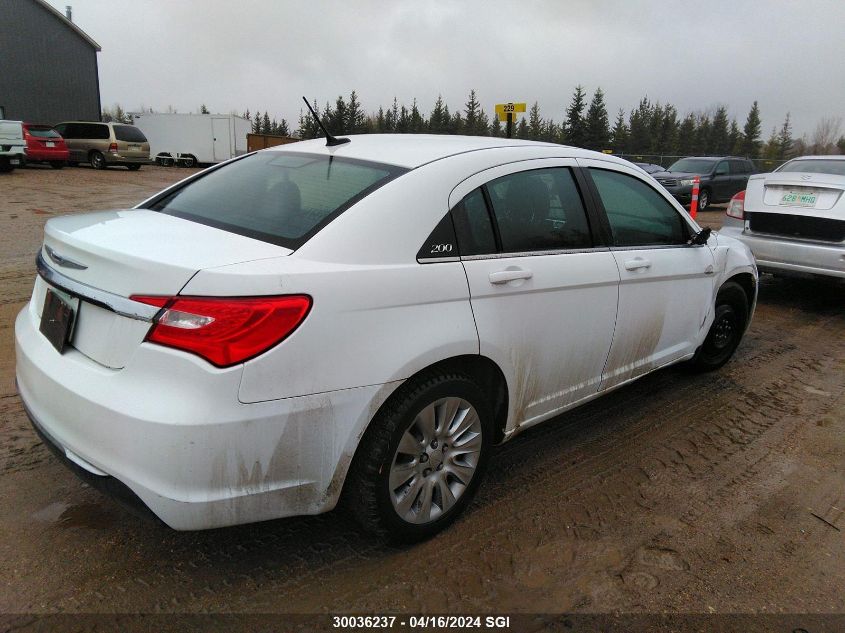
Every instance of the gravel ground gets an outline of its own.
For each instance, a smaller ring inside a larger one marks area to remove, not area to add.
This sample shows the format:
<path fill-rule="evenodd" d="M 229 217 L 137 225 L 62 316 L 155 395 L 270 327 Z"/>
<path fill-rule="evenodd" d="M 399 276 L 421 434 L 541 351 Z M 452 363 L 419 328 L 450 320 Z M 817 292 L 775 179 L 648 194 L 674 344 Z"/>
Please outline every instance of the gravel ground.
<path fill-rule="evenodd" d="M 363 613 L 665 612 L 670 613 L 842 613 L 845 609 L 845 293 L 841 284 L 763 278 L 755 319 L 734 360 L 717 373 L 694 377 L 673 369 L 664 370 L 528 432 L 498 450 L 474 507 L 453 528 L 426 543 L 405 550 L 374 544 L 338 513 L 196 533 L 180 533 L 139 520 L 83 484 L 56 462 L 31 430 L 14 386 L 13 318 L 30 295 L 43 224 L 52 215 L 132 205 L 194 170 L 147 167 L 138 172 L 78 168 L 17 170 L 0 178 L 0 577 L 0 613 L 192 613 L 196 612 Z M 701 214 L 700 221 L 717 229 L 721 210 Z"/>

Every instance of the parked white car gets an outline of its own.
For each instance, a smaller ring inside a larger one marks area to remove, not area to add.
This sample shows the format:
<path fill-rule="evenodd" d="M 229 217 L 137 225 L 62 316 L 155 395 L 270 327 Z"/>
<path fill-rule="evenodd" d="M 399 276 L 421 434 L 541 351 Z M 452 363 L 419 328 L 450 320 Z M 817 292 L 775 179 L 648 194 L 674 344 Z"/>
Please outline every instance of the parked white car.
<path fill-rule="evenodd" d="M 17 167 L 22 165 L 25 155 L 26 142 L 23 135 L 23 127 L 21 121 L 0 120 L 0 172 L 6 172 L 11 171 Z"/>
<path fill-rule="evenodd" d="M 761 270 L 777 274 L 794 274 L 845 278 L 845 156 L 803 156 L 789 161 L 771 173 L 751 176 L 743 200 L 732 201 L 727 210 L 720 233 L 742 241 L 751 249 Z"/>
<path fill-rule="evenodd" d="M 418 541 L 445 527 L 465 509 L 479 484 L 493 444 L 659 368 L 686 360 L 697 370 L 716 369 L 730 358 L 750 320 L 756 300 L 757 270 L 745 245 L 699 228 L 672 197 L 640 169 L 612 156 L 558 145 L 478 137 L 369 135 L 330 148 L 320 139 L 264 150 L 201 172 L 131 209 L 55 218 L 47 223 L 32 300 L 16 319 L 17 377 L 20 394 L 39 434 L 83 476 L 116 494 L 139 501 L 173 528 L 188 530 L 330 511 L 342 499 L 367 529 L 395 540 Z"/>

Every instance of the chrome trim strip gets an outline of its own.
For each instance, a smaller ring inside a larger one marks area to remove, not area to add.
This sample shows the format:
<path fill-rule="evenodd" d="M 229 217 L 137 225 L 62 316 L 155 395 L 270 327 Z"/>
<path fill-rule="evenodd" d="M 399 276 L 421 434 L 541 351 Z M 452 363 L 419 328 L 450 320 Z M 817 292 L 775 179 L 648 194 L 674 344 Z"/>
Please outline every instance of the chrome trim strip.
<path fill-rule="evenodd" d="M 441 257 L 419 258 L 418 257 L 417 262 L 423 264 L 432 263 L 455 262 L 459 262 L 462 258 L 455 256 L 449 256 L 447 257 Z"/>
<path fill-rule="evenodd" d="M 594 248 L 568 249 L 535 251 L 519 252 L 506 252 L 480 255 L 462 256 L 460 261 L 467 261 L 521 257 L 536 256 L 558 255 L 573 254 L 603 252 L 608 252 L 610 249 L 606 247 L 595 247 Z"/>
<path fill-rule="evenodd" d="M 648 245 L 620 246 L 611 246 L 609 250 L 616 251 L 654 250 L 659 250 L 683 248 L 701 247 L 706 245 L 704 244 L 693 244 L 686 243 L 682 244 Z"/>
<path fill-rule="evenodd" d="M 47 264 L 40 250 L 36 259 L 37 272 L 47 283 L 83 300 L 116 313 L 122 316 L 146 322 L 151 322 L 161 308 L 141 303 L 119 295 L 95 288 L 83 283 L 71 279 L 52 268 Z"/>

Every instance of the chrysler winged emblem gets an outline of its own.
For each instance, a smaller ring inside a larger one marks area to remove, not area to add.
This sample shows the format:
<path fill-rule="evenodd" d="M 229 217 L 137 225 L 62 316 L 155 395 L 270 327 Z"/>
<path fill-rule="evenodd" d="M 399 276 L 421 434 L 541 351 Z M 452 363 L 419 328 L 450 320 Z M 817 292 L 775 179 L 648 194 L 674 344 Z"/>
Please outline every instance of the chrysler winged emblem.
<path fill-rule="evenodd" d="M 71 259 L 63 256 L 58 253 L 48 245 L 45 244 L 45 250 L 50 259 L 56 264 L 62 267 L 75 269 L 78 270 L 84 270 L 88 268 L 88 266 Z"/>

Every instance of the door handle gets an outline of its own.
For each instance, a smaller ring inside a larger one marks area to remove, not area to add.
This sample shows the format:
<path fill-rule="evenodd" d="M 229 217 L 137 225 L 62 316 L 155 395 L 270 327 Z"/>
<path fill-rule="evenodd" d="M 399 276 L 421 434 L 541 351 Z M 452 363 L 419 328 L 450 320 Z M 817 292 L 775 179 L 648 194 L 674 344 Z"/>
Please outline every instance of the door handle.
<path fill-rule="evenodd" d="M 639 270 L 643 269 L 647 269 L 651 267 L 651 262 L 643 258 L 637 257 L 630 260 L 625 261 L 624 264 L 626 270 L 631 271 Z"/>
<path fill-rule="evenodd" d="M 533 271 L 522 269 L 508 269 L 500 271 L 489 273 L 489 280 L 491 284 L 503 284 L 520 279 L 525 280 L 529 279 L 533 277 Z"/>

